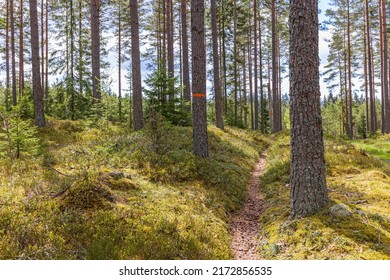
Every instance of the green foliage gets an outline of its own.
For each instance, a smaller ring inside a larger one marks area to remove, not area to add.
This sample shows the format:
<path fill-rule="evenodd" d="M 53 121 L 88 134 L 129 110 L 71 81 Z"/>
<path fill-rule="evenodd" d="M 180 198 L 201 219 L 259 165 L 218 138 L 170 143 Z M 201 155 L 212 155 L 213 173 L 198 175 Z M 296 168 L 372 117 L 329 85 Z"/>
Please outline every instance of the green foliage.
<path fill-rule="evenodd" d="M 22 118 L 25 119 L 33 119 L 34 117 L 34 110 L 33 97 L 32 88 L 30 87 L 26 87 L 21 98 L 19 98 L 17 106 L 13 106 L 12 111 L 13 111 Z"/>
<path fill-rule="evenodd" d="M 145 81 L 147 85 L 145 92 L 147 99 L 146 107 L 147 117 L 155 111 L 159 113 L 166 118 L 166 120 L 175 125 L 187 126 L 191 124 L 191 119 L 190 112 L 184 109 L 185 105 L 178 97 L 181 90 L 182 89 L 174 87 L 174 92 L 169 92 L 170 85 L 175 85 L 177 82 L 177 78 L 168 78 L 160 62 L 160 67 L 147 77 Z"/>
<path fill-rule="evenodd" d="M 7 157 L 10 159 L 17 159 L 23 156 L 34 156 L 39 153 L 40 145 L 40 141 L 38 137 L 36 127 L 33 125 L 31 120 L 22 118 L 23 110 L 23 103 L 21 102 L 18 106 L 14 107 L 12 112 L 7 112 L 0 110 L 0 118 L 2 122 L 0 125 L 0 155 L 3 157 Z"/>
<path fill-rule="evenodd" d="M 334 137 L 335 137 L 341 134 L 341 105 L 339 100 L 335 101 L 337 102 L 330 102 L 325 104 L 322 108 L 322 121 L 324 133 L 326 135 L 330 135 Z"/>
<path fill-rule="evenodd" d="M 225 121 L 226 125 L 233 126 L 240 128 L 244 128 L 244 120 L 238 116 L 240 115 L 238 113 L 237 120 L 236 120 L 234 112 L 234 100 L 230 99 L 228 99 L 228 104 L 227 113 L 225 116 Z"/>
<path fill-rule="evenodd" d="M 269 103 L 268 99 L 264 98 L 263 100 L 263 104 L 264 112 L 263 110 L 264 126 L 264 132 L 266 133 L 270 133 L 271 129 L 270 124 L 270 113 L 268 108 L 269 104 Z M 288 115 L 288 120 L 287 122 L 285 117 L 284 117 L 283 118 L 286 124 L 286 127 L 289 128 L 289 115 Z M 286 113 L 283 113 L 284 116 L 286 115 Z M 288 113 L 289 114 L 289 111 L 288 111 L 287 115 Z M 261 112 L 260 109 L 259 112 Z"/>
<path fill-rule="evenodd" d="M 360 113 L 358 127 L 358 132 L 362 137 L 363 139 L 367 138 L 367 132 L 366 121 L 366 117 L 364 113 L 362 113 L 361 115 Z"/>

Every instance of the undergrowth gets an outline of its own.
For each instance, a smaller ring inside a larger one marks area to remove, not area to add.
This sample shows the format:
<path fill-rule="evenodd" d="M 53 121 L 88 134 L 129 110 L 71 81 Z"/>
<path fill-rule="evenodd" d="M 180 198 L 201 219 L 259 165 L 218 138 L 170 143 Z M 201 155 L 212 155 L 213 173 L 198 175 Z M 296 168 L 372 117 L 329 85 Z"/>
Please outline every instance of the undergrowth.
<path fill-rule="evenodd" d="M 377 159 L 358 149 L 348 142 L 326 139 L 325 144 L 327 172 L 327 185 L 329 190 L 330 202 L 326 209 L 310 217 L 293 220 L 289 220 L 289 200 L 290 190 L 289 181 L 290 157 L 289 136 L 285 134 L 279 134 L 269 151 L 266 170 L 261 179 L 261 185 L 265 200 L 265 211 L 261 217 L 262 228 L 260 234 L 260 255 L 267 259 L 390 259 L 390 166 L 387 162 Z M 341 205 L 347 210 L 347 215 L 343 217 L 336 215 L 331 211 L 331 207 L 336 204 Z"/>
<path fill-rule="evenodd" d="M 356 147 L 365 151 L 372 156 L 385 160 L 387 160 L 390 165 L 390 135 L 384 135 L 378 137 L 365 139 L 363 140 L 355 140 L 351 142 L 356 146 Z"/>
<path fill-rule="evenodd" d="M 209 126 L 210 159 L 199 159 L 192 154 L 192 128 L 173 126 L 160 120 L 158 129 L 161 137 L 152 137 L 157 132 L 149 127 L 137 133 L 120 126 L 108 125 L 93 128 L 85 122 L 62 121 L 50 119 L 48 127 L 38 132 L 41 148 L 40 154 L 23 158 L 12 162 L 6 158 L 0 159 L 0 259 L 231 259 L 229 230 L 227 224 L 229 213 L 237 209 L 245 200 L 245 189 L 252 169 L 260 153 L 268 145 L 268 141 L 257 133 L 227 127 L 225 132 Z"/>

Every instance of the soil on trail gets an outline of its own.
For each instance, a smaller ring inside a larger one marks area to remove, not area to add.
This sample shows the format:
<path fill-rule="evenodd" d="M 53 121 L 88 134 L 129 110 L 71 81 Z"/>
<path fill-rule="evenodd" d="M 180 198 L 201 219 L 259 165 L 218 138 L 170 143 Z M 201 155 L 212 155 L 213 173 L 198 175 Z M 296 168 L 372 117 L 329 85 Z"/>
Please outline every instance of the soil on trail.
<path fill-rule="evenodd" d="M 262 209 L 262 197 L 259 186 L 260 176 L 263 172 L 265 166 L 266 152 L 261 155 L 261 156 L 253 171 L 247 188 L 248 196 L 246 201 L 242 208 L 237 213 L 233 215 L 231 219 L 232 243 L 232 248 L 235 260 L 253 260 L 260 259 L 258 252 L 258 240 L 260 227 L 259 223 L 259 219 Z"/>

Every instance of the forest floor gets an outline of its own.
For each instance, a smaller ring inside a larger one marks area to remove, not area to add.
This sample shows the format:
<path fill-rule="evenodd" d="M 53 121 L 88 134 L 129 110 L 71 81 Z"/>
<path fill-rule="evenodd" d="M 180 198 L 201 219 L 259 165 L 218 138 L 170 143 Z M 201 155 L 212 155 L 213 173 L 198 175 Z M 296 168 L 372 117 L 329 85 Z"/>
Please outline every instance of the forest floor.
<path fill-rule="evenodd" d="M 259 219 L 261 225 L 259 251 L 261 256 L 266 259 L 390 259 L 390 165 L 388 161 L 377 158 L 362 150 L 357 148 L 348 141 L 329 139 L 325 139 L 325 153 L 327 173 L 327 184 L 330 200 L 329 205 L 323 210 L 316 214 L 306 218 L 289 220 L 289 201 L 290 191 L 289 182 L 290 160 L 290 150 L 289 137 L 287 133 L 280 133 L 269 150 L 264 174 L 261 177 L 260 183 L 262 187 L 264 211 Z M 371 142 L 379 145 L 388 143 L 388 136 L 383 136 Z"/>
<path fill-rule="evenodd" d="M 195 157 L 192 152 L 192 128 L 173 126 L 159 119 L 153 130 L 149 124 L 140 132 L 129 131 L 125 126 L 77 121 L 65 121 L 50 119 L 46 129 L 41 129 L 37 135 L 40 145 L 38 154 L 22 151 L 20 159 L 12 160 L 0 156 L 0 259 L 232 259 L 229 216 L 242 206 L 246 198 L 246 187 L 260 154 L 269 146 L 269 140 L 257 132 L 228 128 L 223 131 L 209 125 L 209 159 Z"/>
<path fill-rule="evenodd" d="M 369 154 L 373 156 L 381 159 L 386 160 L 390 163 L 390 135 L 385 135 L 385 136 L 361 140 L 357 140 L 351 141 L 356 147 L 365 151 Z"/>
<path fill-rule="evenodd" d="M 260 257 L 266 259 L 390 259 L 390 163 L 385 159 L 379 159 L 368 151 L 355 148 L 361 143 L 379 149 L 381 154 L 389 153 L 389 139 L 384 136 L 359 142 L 325 139 L 328 188 L 330 197 L 329 205 L 322 211 L 310 217 L 294 220 L 289 220 L 289 197 L 290 145 L 288 133 L 281 133 L 271 140 L 257 132 L 227 127 L 224 131 L 209 125 L 209 159 L 195 157 L 192 152 L 192 129 L 188 127 L 176 127 L 159 120 L 153 130 L 148 124 L 142 131 L 134 132 L 121 125 L 49 119 L 48 127 L 37 132 L 38 148 L 22 150 L 20 159 L 10 159 L 5 156 L 0 157 L 0 259 L 226 259 L 239 258 L 252 259 Z M 230 217 L 235 216 L 237 230 L 233 230 Z M 267 149 L 267 158 L 259 158 Z M 27 139 L 28 145 L 33 139 Z"/>
<path fill-rule="evenodd" d="M 244 204 L 240 210 L 232 216 L 231 221 L 232 243 L 232 247 L 234 259 L 239 260 L 254 260 L 259 259 L 258 249 L 260 225 L 259 220 L 262 210 L 262 197 L 260 183 L 260 177 L 264 171 L 267 152 L 265 151 L 261 156 L 252 173 L 251 178 L 248 184 L 247 189 L 248 196 Z"/>

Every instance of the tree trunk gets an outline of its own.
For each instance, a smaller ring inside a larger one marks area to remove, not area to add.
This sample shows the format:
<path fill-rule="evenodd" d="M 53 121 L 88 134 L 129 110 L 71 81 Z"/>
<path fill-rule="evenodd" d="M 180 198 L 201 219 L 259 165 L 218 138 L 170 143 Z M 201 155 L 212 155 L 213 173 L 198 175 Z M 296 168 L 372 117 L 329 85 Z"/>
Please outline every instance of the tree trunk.
<path fill-rule="evenodd" d="M 375 65 L 374 59 L 374 55 L 372 55 L 371 58 L 371 65 L 373 65 L 372 70 L 372 77 L 373 81 L 372 85 L 373 89 L 372 101 L 371 103 L 373 114 L 373 118 L 372 122 L 374 123 L 374 132 L 375 134 L 378 128 L 377 118 L 376 107 L 376 99 L 375 80 L 375 69 L 374 65 Z M 370 41 L 371 46 L 371 50 L 373 50 L 373 41 L 371 37 L 371 43 Z"/>
<path fill-rule="evenodd" d="M 278 69 L 277 64 L 278 66 L 277 51 L 277 41 L 276 18 L 276 11 L 275 4 L 276 0 L 272 0 L 271 11 L 272 38 L 272 75 L 273 109 L 273 128 L 272 132 L 275 133 L 281 131 L 280 122 L 280 112 L 279 108 L 280 108 L 279 102 L 280 102 L 279 96 L 278 81 Z"/>
<path fill-rule="evenodd" d="M 10 11 L 11 39 L 11 65 L 12 85 L 12 89 L 13 105 L 14 107 L 17 103 L 17 92 L 16 73 L 16 63 L 15 56 L 16 52 L 15 47 L 15 30 L 14 9 L 14 4 L 13 6 L 14 1 L 12 0 L 10 2 Z"/>
<path fill-rule="evenodd" d="M 253 98 L 253 88 L 252 81 L 253 83 L 252 72 L 252 34 L 251 17 L 249 17 L 249 21 L 248 40 L 248 56 L 249 76 L 249 91 L 250 105 L 251 125 L 251 129 L 254 130 L 254 117 Z"/>
<path fill-rule="evenodd" d="M 222 30 L 223 23 L 221 22 L 223 17 L 222 9 L 223 3 L 222 4 L 220 0 L 219 2 L 220 3 L 217 7 L 217 20 L 218 30 L 219 38 L 218 36 L 219 44 L 219 55 L 220 83 L 221 87 L 222 105 L 222 113 L 224 116 L 224 90 L 226 86 L 224 83 L 223 63 L 223 45 L 222 47 L 223 41 L 222 39 L 223 35 L 223 28 Z"/>
<path fill-rule="evenodd" d="M 24 1 L 22 0 L 20 2 L 20 24 L 19 29 L 20 27 L 19 36 L 19 90 L 20 94 L 22 94 L 24 90 L 24 41 Z"/>
<path fill-rule="evenodd" d="M 246 59 L 246 46 L 244 46 L 243 49 L 243 86 L 242 84 L 243 92 L 242 90 L 243 95 L 243 99 L 244 117 L 244 127 L 247 128 L 247 84 L 246 86 L 247 78 Z"/>
<path fill-rule="evenodd" d="M 5 45 L 6 51 L 6 55 L 5 53 L 6 59 L 6 66 L 5 64 L 6 70 L 6 91 L 5 95 L 6 107 L 8 111 L 10 108 L 9 100 L 10 80 L 10 64 L 9 62 L 10 58 L 9 51 L 10 53 L 9 42 L 9 1 L 11 0 L 7 0 L 6 3 L 6 47 Z"/>
<path fill-rule="evenodd" d="M 345 44 L 346 38 L 346 34 L 344 29 L 344 82 L 345 104 L 344 109 L 345 107 L 345 112 L 344 117 L 345 115 L 345 121 L 344 125 L 348 136 L 349 138 L 349 114 L 348 107 L 349 109 L 348 102 L 348 70 L 347 61 L 346 42 Z"/>
<path fill-rule="evenodd" d="M 41 0 L 41 10 L 40 14 L 41 18 L 40 17 L 41 23 L 40 28 L 41 34 L 41 43 L 40 47 L 41 53 L 41 77 L 42 87 L 42 91 L 45 92 L 45 49 L 45 44 L 44 39 L 45 41 L 44 34 L 44 25 L 45 27 L 44 20 L 44 0 Z M 73 0 L 71 2 L 71 6 L 72 4 L 72 3 Z"/>
<path fill-rule="evenodd" d="M 182 37 L 182 30 L 181 25 L 182 27 L 181 18 L 181 2 L 180 5 L 180 13 L 178 26 L 179 50 L 179 76 L 180 96 L 180 109 L 182 110 L 184 109 L 183 98 L 183 60 Z"/>
<path fill-rule="evenodd" d="M 380 0 L 380 8 L 381 12 L 380 14 L 382 18 L 381 21 L 381 31 L 382 51 L 383 67 L 382 72 L 383 80 L 382 89 L 383 87 L 382 110 L 382 133 L 385 134 L 390 133 L 390 106 L 388 82 L 388 45 L 387 38 L 386 9 L 385 0 Z"/>
<path fill-rule="evenodd" d="M 216 7 L 215 0 L 211 0 L 211 24 L 212 32 L 213 50 L 214 86 L 215 99 L 216 119 L 216 124 L 218 128 L 222 129 L 224 128 L 223 119 L 223 110 L 222 106 L 223 102 L 223 99 L 220 86 L 219 60 L 218 47 L 217 21 L 216 12 Z"/>
<path fill-rule="evenodd" d="M 370 27 L 369 7 L 369 3 L 368 0 L 365 0 L 365 8 L 366 38 L 367 52 L 368 74 L 369 89 L 370 103 L 370 132 L 371 134 L 375 134 L 376 130 L 376 122 L 375 101 L 374 83 L 373 79 L 372 58 L 371 38 Z"/>
<path fill-rule="evenodd" d="M 70 3 L 70 80 L 71 102 L 71 119 L 74 120 L 75 118 L 75 99 L 74 78 L 74 52 L 75 54 L 74 38 L 75 34 L 74 33 L 74 20 L 75 20 L 73 4 L 73 0 L 71 0 Z M 100 66 L 100 61 L 99 64 Z M 99 71 L 100 73 L 100 68 Z"/>
<path fill-rule="evenodd" d="M 234 124 L 237 125 L 238 123 L 238 91 L 237 70 L 237 0 L 234 0 L 233 15 L 234 25 L 233 29 L 234 51 L 233 56 L 234 74 L 233 72 L 234 78 Z"/>
<path fill-rule="evenodd" d="M 183 59 L 183 81 L 184 89 L 183 96 L 185 101 L 189 103 L 191 100 L 190 78 L 189 75 L 189 64 L 188 43 L 187 21 L 187 9 L 186 0 L 181 0 L 181 15 L 182 33 L 182 37 Z M 190 111 L 190 106 L 185 106 L 186 110 Z"/>
<path fill-rule="evenodd" d="M 260 71 L 259 75 L 260 85 L 260 129 L 262 133 L 265 133 L 265 115 L 264 100 L 263 81 L 263 69 L 262 50 L 262 33 L 261 18 L 260 16 L 258 20 L 259 22 L 259 65 Z"/>
<path fill-rule="evenodd" d="M 363 41 L 364 47 L 364 80 L 365 100 L 365 104 L 366 124 L 366 134 L 368 134 L 370 130 L 369 123 L 370 118 L 369 114 L 369 110 L 368 91 L 368 80 L 367 75 L 368 77 L 367 60 L 367 40 L 366 23 L 366 19 L 364 16 L 364 37 Z"/>
<path fill-rule="evenodd" d="M 227 87 L 227 74 L 226 55 L 226 42 L 225 23 L 225 12 L 224 14 L 225 8 L 225 1 L 222 1 L 222 27 L 223 33 L 222 37 L 223 61 L 223 70 L 224 76 L 223 74 L 224 80 L 224 114 L 227 115 L 228 106 Z"/>
<path fill-rule="evenodd" d="M 207 126 L 206 103 L 206 52 L 205 43 L 204 14 L 204 0 L 191 0 L 191 26 L 192 60 L 192 99 L 193 129 L 193 148 L 194 154 L 200 157 L 208 157 L 208 141 Z"/>
<path fill-rule="evenodd" d="M 121 77 L 122 59 L 122 40 L 121 35 L 122 29 L 121 24 L 122 26 L 121 17 L 121 1 L 119 1 L 118 4 L 119 5 L 118 10 L 118 107 L 119 117 L 119 121 L 122 121 L 122 90 Z"/>
<path fill-rule="evenodd" d="M 353 139 L 353 125 L 352 108 L 353 110 L 352 101 L 352 80 L 351 59 L 351 42 L 350 21 L 350 0 L 347 0 L 347 21 L 348 19 L 347 26 L 347 37 L 348 43 L 347 41 L 348 47 L 347 45 L 348 51 L 348 93 L 349 121 L 348 128 L 349 126 L 349 131 L 348 135 L 350 139 Z"/>
<path fill-rule="evenodd" d="M 258 52 L 257 45 L 257 1 L 255 0 L 253 1 L 254 26 L 253 24 L 254 32 L 254 130 L 258 130 L 259 119 L 259 115 L 258 108 L 259 110 L 258 101 L 258 62 L 257 64 L 258 59 L 257 52 Z"/>
<path fill-rule="evenodd" d="M 340 109 L 341 113 L 340 120 L 340 136 L 341 138 L 344 134 L 345 133 L 344 128 L 344 114 L 343 97 L 343 93 L 344 89 L 343 84 L 343 77 L 342 72 L 343 69 L 341 63 L 341 55 L 339 50 L 338 57 L 339 76 L 340 94 Z"/>
<path fill-rule="evenodd" d="M 132 56 L 132 75 L 133 91 L 134 125 L 135 130 L 139 130 L 143 128 L 143 120 L 142 97 L 142 88 L 141 75 L 140 58 L 139 35 L 138 5 L 138 0 L 130 0 L 130 6 L 131 28 L 131 34 Z"/>
<path fill-rule="evenodd" d="M 162 32 L 162 67 L 165 79 L 167 76 L 167 27 L 167 23 L 166 4 L 166 0 L 165 0 L 163 1 L 162 2 L 162 17 L 163 15 L 162 24 L 163 27 Z M 167 94 L 167 85 L 165 81 L 164 82 L 162 86 L 162 100 L 163 104 L 167 99 L 166 92 Z"/>
<path fill-rule="evenodd" d="M 100 103 L 101 99 L 100 79 L 100 0 L 91 0 L 91 38 L 92 68 L 93 90 L 93 96 L 95 101 Z"/>
<path fill-rule="evenodd" d="M 82 13 L 83 15 L 82 6 L 82 1 L 84 0 L 79 0 L 78 4 L 79 14 L 79 38 L 78 37 L 79 43 L 79 63 L 78 67 L 79 67 L 78 71 L 79 75 L 79 92 L 81 96 L 83 93 L 83 50 L 82 27 Z"/>
<path fill-rule="evenodd" d="M 291 125 L 291 172 L 290 177 L 291 199 L 291 217 L 295 218 L 309 215 L 323 208 L 328 201 L 328 195 L 326 185 L 323 136 L 320 101 L 319 70 L 318 35 L 318 5 L 316 0 L 296 0 L 291 2 L 289 22 L 290 32 L 290 83 L 291 105 L 290 113 Z"/>
<path fill-rule="evenodd" d="M 270 124 L 271 132 L 272 132 L 274 128 L 273 127 L 274 123 L 273 118 L 274 118 L 273 109 L 273 104 L 271 88 L 271 84 L 270 63 L 270 54 L 268 54 L 267 61 L 267 74 L 268 78 L 267 85 L 268 103 L 268 107 L 270 120 Z"/>
<path fill-rule="evenodd" d="M 157 67 L 158 73 L 161 73 L 162 69 L 163 62 L 162 59 L 163 46 L 162 39 L 163 36 L 161 35 L 163 31 L 164 28 L 161 26 L 163 25 L 162 18 L 161 13 L 162 15 L 162 11 L 161 5 L 162 7 L 162 1 L 158 0 L 157 17 L 158 18 L 157 23 L 157 30 L 156 34 L 157 40 Z M 163 91 L 164 89 L 162 84 L 161 83 L 158 90 L 158 94 L 157 94 L 159 102 L 163 102 Z"/>
<path fill-rule="evenodd" d="M 44 105 L 43 98 L 43 94 L 41 84 L 40 68 L 39 45 L 38 19 L 37 6 L 37 0 L 29 0 L 30 12 L 31 43 L 32 64 L 33 88 L 34 104 L 35 122 L 36 126 L 41 127 L 45 127 Z"/>
<path fill-rule="evenodd" d="M 49 21 L 48 15 L 49 11 L 48 6 L 48 1 L 46 1 L 46 23 L 45 27 L 46 33 L 45 49 L 46 55 L 45 54 L 46 58 L 45 64 L 46 62 L 45 76 L 46 74 L 45 81 L 45 96 L 47 100 L 49 96 L 49 80 L 48 82 L 49 75 L 48 71 L 49 71 L 49 32 L 48 20 Z"/>
<path fill-rule="evenodd" d="M 168 62 L 168 93 L 170 105 L 172 107 L 174 107 L 174 85 L 175 87 L 174 78 L 174 46 L 173 25 L 173 9 L 172 0 L 167 0 L 167 10 L 166 8 L 167 16 L 167 40 Z"/>

